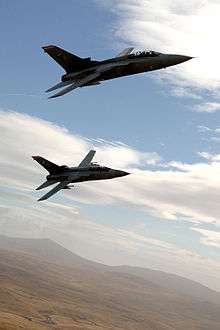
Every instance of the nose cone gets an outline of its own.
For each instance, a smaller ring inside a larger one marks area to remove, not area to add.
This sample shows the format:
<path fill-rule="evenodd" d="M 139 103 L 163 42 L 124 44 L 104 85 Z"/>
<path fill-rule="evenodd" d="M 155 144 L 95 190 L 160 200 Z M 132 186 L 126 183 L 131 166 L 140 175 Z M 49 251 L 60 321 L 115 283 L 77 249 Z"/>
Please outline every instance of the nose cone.
<path fill-rule="evenodd" d="M 192 59 L 193 57 L 182 55 L 170 55 L 170 65 L 174 65 L 182 63 Z"/>
<path fill-rule="evenodd" d="M 193 57 L 181 55 L 177 55 L 179 63 L 182 63 L 187 61 L 193 59 Z"/>
<path fill-rule="evenodd" d="M 117 171 L 117 176 L 121 177 L 129 175 L 130 173 L 123 171 Z"/>

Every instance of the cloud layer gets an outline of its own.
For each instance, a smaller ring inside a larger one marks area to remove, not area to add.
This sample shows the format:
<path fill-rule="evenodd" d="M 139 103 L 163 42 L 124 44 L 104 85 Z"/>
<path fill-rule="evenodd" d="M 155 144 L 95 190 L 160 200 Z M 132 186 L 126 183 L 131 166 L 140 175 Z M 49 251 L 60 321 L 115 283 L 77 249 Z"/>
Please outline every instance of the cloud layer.
<path fill-rule="evenodd" d="M 198 228 L 193 228 L 193 230 L 201 234 L 202 235 L 201 242 L 206 245 L 210 246 L 214 246 L 215 247 L 220 248 L 220 232 Z"/>
<path fill-rule="evenodd" d="M 167 164 L 163 163 L 159 155 L 154 153 L 141 152 L 123 144 L 101 140 L 97 141 L 92 141 L 82 137 L 73 135 L 63 128 L 39 119 L 16 113 L 0 112 L 0 127 L 4 141 L 0 146 L 1 158 L 0 162 L 1 166 L 0 181 L 2 187 L 13 187 L 33 192 L 34 187 L 44 180 L 45 170 L 31 159 L 31 155 L 35 154 L 43 156 L 58 164 L 77 165 L 90 148 L 95 148 L 97 152 L 96 161 L 111 167 L 123 169 L 132 173 L 130 176 L 109 181 L 82 183 L 76 191 L 60 192 L 59 199 L 64 195 L 69 199 L 87 203 L 103 204 L 108 203 L 121 203 L 140 208 L 150 215 L 169 220 L 183 219 L 187 221 L 198 223 L 210 223 L 220 226 L 219 214 L 220 210 L 219 202 L 220 184 L 220 155 L 212 156 L 205 152 L 200 152 L 201 156 L 209 161 L 192 164 L 185 164 L 174 161 Z M 39 195 L 43 192 L 35 192 L 35 196 Z"/>
<path fill-rule="evenodd" d="M 202 282 L 220 290 L 219 285 L 220 264 L 216 261 L 202 257 L 195 253 L 178 247 L 173 244 L 143 235 L 134 229 L 128 230 L 98 224 L 92 219 L 88 219 L 78 207 L 74 206 L 74 201 L 98 205 L 115 204 L 121 204 L 141 210 L 147 214 L 165 220 L 178 220 L 190 222 L 190 226 L 198 224 L 208 223 L 213 226 L 213 233 L 218 234 L 217 229 L 220 225 L 219 214 L 220 172 L 220 163 L 215 159 L 208 159 L 209 163 L 183 164 L 178 162 L 164 163 L 159 155 L 153 153 L 141 152 L 119 142 L 110 142 L 100 139 L 95 141 L 71 134 L 65 129 L 48 122 L 22 114 L 1 111 L 0 116 L 0 127 L 2 135 L 0 166 L 0 192 L 1 196 L 0 213 L 1 217 L 0 224 L 1 233 L 11 235 L 39 237 L 49 237 L 78 253 L 92 259 L 103 262 L 107 261 L 111 264 L 120 264 L 124 263 L 155 268 L 176 273 Z M 35 200 L 43 193 L 34 191 L 34 187 L 38 186 L 44 179 L 45 171 L 31 159 L 31 155 L 39 154 L 59 164 L 73 165 L 78 163 L 90 148 L 95 148 L 97 152 L 96 160 L 106 165 L 127 170 L 133 173 L 129 177 L 99 182 L 82 183 L 74 190 L 62 192 L 47 202 L 39 203 Z M 208 234 L 200 229 L 196 231 L 206 238 Z M 207 240 L 201 239 L 201 244 L 207 244 Z M 216 241 L 215 237 L 215 247 L 218 247 Z"/>

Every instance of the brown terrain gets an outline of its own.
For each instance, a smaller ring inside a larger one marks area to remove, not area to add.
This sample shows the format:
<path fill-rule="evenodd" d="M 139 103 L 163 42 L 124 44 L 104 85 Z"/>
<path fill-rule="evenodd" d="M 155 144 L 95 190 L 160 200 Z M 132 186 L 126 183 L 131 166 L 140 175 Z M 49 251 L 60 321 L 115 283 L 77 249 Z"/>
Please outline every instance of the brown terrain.
<path fill-rule="evenodd" d="M 220 330 L 220 294 L 205 287 L 198 283 L 173 275 L 157 271 L 125 266 L 117 267 L 110 267 L 86 260 L 72 253 L 54 242 L 44 239 L 17 239 L 0 236 L 0 330 L 13 330 L 22 329 L 45 330 L 54 329 L 65 330 L 69 329 L 96 330 L 116 329 L 121 330 L 144 330 L 151 329 L 156 330 L 171 329 L 176 330 L 182 329 Z"/>

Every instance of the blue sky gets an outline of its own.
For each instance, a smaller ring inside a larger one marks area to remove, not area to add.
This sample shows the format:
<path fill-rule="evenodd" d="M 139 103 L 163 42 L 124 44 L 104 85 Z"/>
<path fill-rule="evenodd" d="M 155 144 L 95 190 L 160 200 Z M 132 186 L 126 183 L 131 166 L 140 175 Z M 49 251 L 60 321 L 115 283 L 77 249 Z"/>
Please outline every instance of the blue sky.
<path fill-rule="evenodd" d="M 212 34 L 212 29 L 201 37 L 192 22 L 196 21 L 203 26 L 205 21 L 211 18 L 212 11 L 220 15 L 220 6 L 213 1 L 205 1 L 202 7 L 197 0 L 192 2 L 193 9 L 177 0 L 172 8 L 167 0 L 162 3 L 158 0 L 149 10 L 148 1 L 139 0 L 136 7 L 133 1 L 66 1 L 65 5 L 59 1 L 44 1 L 32 2 L 1 1 L 0 20 L 1 56 L 0 105 L 2 110 L 1 125 L 3 140 L 1 155 L 2 161 L 1 193 L 3 197 L 1 207 L 3 218 L 0 228 L 2 233 L 27 236 L 49 236 L 86 257 L 112 264 L 130 263 L 169 271 L 199 280 L 203 283 L 219 290 L 220 263 L 219 256 L 220 239 L 218 213 L 218 184 L 220 180 L 219 134 L 218 130 L 220 117 L 218 69 L 207 67 L 207 63 L 215 63 L 216 58 L 208 59 L 209 53 L 199 47 L 209 39 L 209 46 L 218 51 L 217 47 L 208 36 Z M 176 68 L 106 82 L 98 86 L 79 89 L 61 98 L 48 100 L 44 91 L 59 81 L 62 69 L 42 51 L 41 46 L 50 44 L 58 45 L 80 56 L 100 59 L 114 56 L 126 46 L 132 46 L 143 49 L 152 46 L 155 50 L 199 56 L 192 61 Z M 75 192 L 61 194 L 43 206 L 36 203 L 37 193 L 32 190 L 43 178 L 44 172 L 28 159 L 36 151 L 58 163 L 64 161 L 76 164 L 90 146 L 98 147 L 97 160 L 134 171 L 134 178 L 114 183 L 91 183 L 76 188 Z M 78 226 L 78 237 L 69 234 L 69 243 L 65 242 L 64 233 L 68 232 L 70 216 L 75 211 L 79 219 L 70 226 Z M 183 18 L 187 20 L 192 32 L 189 37 Z M 94 240 L 88 243 L 87 236 L 92 235 Z M 168 27 L 164 15 L 170 19 Z M 153 25 L 150 14 L 156 18 Z M 198 269 L 205 273 L 198 276 Z M 155 29 L 157 20 L 161 24 Z M 71 243 L 73 236 L 77 243 Z M 147 250 L 152 250 L 151 255 L 147 254 Z M 10 167 L 11 161 L 16 168 Z M 155 258 L 163 261 L 154 262 Z"/>
<path fill-rule="evenodd" d="M 23 112 L 56 122 L 67 127 L 77 133 L 91 137 L 102 137 L 108 139 L 119 140 L 132 145 L 138 148 L 162 152 L 167 159 L 188 160 L 188 157 L 195 157 L 194 150 L 198 150 L 201 146 L 201 140 L 195 130 L 196 126 L 202 123 L 210 124 L 209 118 L 204 118 L 204 114 L 191 113 L 189 101 L 170 97 L 167 93 L 169 87 L 159 84 L 151 79 L 156 73 L 150 73 L 143 76 L 136 76 L 108 82 L 96 88 L 83 89 L 59 99 L 47 101 L 43 91 L 60 79 L 62 69 L 39 48 L 50 43 L 59 45 L 82 56 L 91 56 L 98 59 L 114 56 L 120 49 L 117 41 L 111 33 L 116 17 L 107 10 L 99 7 L 92 1 L 84 1 L 80 3 L 75 1 L 69 1 L 66 8 L 58 2 L 50 1 L 34 4 L 26 1 L 20 3 L 12 2 L 5 2 L 1 9 L 1 39 L 5 47 L 1 52 L 4 59 L 2 71 L 1 101 L 3 106 L 10 109 L 15 108 Z M 39 96 L 39 98 L 7 95 L 12 93 Z M 192 148 L 178 148 L 179 144 L 190 144 Z M 160 144 L 165 144 L 165 149 Z"/>

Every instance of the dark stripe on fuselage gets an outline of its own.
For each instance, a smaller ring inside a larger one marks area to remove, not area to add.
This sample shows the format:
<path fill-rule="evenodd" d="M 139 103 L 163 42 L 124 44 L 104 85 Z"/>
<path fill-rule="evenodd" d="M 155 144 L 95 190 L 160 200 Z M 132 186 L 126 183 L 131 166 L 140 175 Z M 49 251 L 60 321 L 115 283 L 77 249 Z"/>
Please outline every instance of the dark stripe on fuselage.
<path fill-rule="evenodd" d="M 98 79 L 94 79 L 92 82 L 112 79 L 120 77 L 125 76 L 131 75 L 163 68 L 165 66 L 160 62 L 162 62 L 160 56 L 147 56 L 143 57 L 135 56 L 131 57 L 115 58 L 102 61 L 98 62 L 98 65 L 93 65 L 85 71 L 81 72 L 79 70 L 79 75 L 75 76 L 78 72 L 73 72 L 75 79 L 81 79 L 85 77 L 94 72 L 96 68 L 110 64 L 119 64 L 116 66 L 105 71 L 107 72 L 102 73 Z M 67 74 L 62 76 L 62 81 L 65 81 L 73 79 L 73 76 L 71 79 L 71 74 Z M 127 61 L 130 62 L 127 64 L 123 64 Z"/>
<path fill-rule="evenodd" d="M 88 181 L 97 180 L 101 180 L 110 179 L 115 177 L 115 175 L 108 173 L 94 173 L 87 175 L 83 176 L 83 174 L 78 176 L 78 178 L 72 180 L 71 183 L 81 182 Z M 54 176 L 47 176 L 47 180 L 50 181 L 56 180 L 60 182 L 64 181 L 68 179 L 68 176 L 62 175 L 63 176 L 56 175 L 52 175 Z"/>

